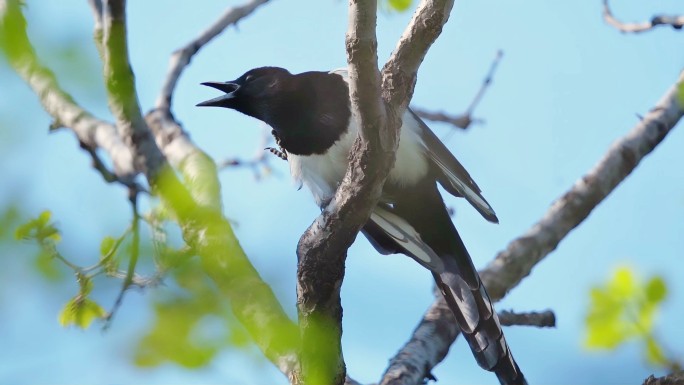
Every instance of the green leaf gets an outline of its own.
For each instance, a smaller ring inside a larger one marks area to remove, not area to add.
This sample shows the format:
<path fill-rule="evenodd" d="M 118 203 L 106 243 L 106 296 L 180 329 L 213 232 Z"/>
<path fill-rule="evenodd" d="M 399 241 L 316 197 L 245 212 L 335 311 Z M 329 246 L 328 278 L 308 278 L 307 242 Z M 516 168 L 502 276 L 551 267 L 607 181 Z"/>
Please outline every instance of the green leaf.
<path fill-rule="evenodd" d="M 31 239 L 31 234 L 32 230 L 36 227 L 36 223 L 32 220 L 30 221 L 25 223 L 18 226 L 15 231 L 15 239 L 20 240 L 26 240 Z"/>
<path fill-rule="evenodd" d="M 80 295 L 78 295 L 69 301 L 62 310 L 59 316 L 59 322 L 63 327 L 67 327 L 73 325 L 83 329 L 87 329 L 95 319 L 101 318 L 105 317 L 107 313 L 100 305 L 93 301 Z"/>
<path fill-rule="evenodd" d="M 100 248 L 101 258 L 102 259 L 110 254 L 110 253 L 116 244 L 116 240 L 114 238 L 107 236 L 101 242 Z"/>
<path fill-rule="evenodd" d="M 646 342 L 646 346 L 645 355 L 648 362 L 655 365 L 664 366 L 668 364 L 668 360 L 664 353 L 663 349 L 654 338 L 649 338 Z"/>
<path fill-rule="evenodd" d="M 411 0 L 388 0 L 389 6 L 394 9 L 398 11 L 404 11 L 408 9 L 411 5 L 413 1 Z"/>
<path fill-rule="evenodd" d="M 617 298 L 626 299 L 633 297 L 637 291 L 637 287 L 634 275 L 631 269 L 627 267 L 620 267 L 615 272 L 611 281 L 609 281 L 607 288 L 610 293 Z"/>
<path fill-rule="evenodd" d="M 667 288 L 665 283 L 662 277 L 657 276 L 650 279 L 645 288 L 646 298 L 651 304 L 656 304 L 662 301 L 666 298 L 667 292 Z"/>
<path fill-rule="evenodd" d="M 678 85 L 678 87 L 677 94 L 680 107 L 684 108 L 684 82 L 683 82 Z"/>
<path fill-rule="evenodd" d="M 48 210 L 44 210 L 39 216 L 36 221 L 38 226 L 38 227 L 42 227 L 46 226 L 49 222 L 51 217 L 51 212 Z"/>
<path fill-rule="evenodd" d="M 205 314 L 198 306 L 198 302 L 194 299 L 178 299 L 170 302 L 159 303 L 155 305 L 156 321 L 152 330 L 139 343 L 136 349 L 134 358 L 136 365 L 144 367 L 156 366 L 168 361 L 176 363 L 188 368 L 195 368 L 205 366 L 214 358 L 220 346 L 221 340 L 209 341 L 198 341 L 192 338 L 194 328 Z"/>
<path fill-rule="evenodd" d="M 62 270 L 59 269 L 52 256 L 50 253 L 44 250 L 40 250 L 34 261 L 34 265 L 37 271 L 46 279 L 51 282 L 57 282 L 62 280 L 65 276 Z"/>

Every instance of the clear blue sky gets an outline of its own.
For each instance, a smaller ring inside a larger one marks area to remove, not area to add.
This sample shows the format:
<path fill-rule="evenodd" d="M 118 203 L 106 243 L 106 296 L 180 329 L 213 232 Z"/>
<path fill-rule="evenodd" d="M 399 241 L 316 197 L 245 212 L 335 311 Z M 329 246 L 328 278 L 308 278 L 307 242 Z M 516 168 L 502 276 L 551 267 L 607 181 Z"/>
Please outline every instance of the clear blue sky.
<path fill-rule="evenodd" d="M 642 35 L 622 35 L 601 21 L 601 1 L 566 2 L 481 0 L 457 2 L 452 17 L 421 67 L 413 105 L 458 113 L 469 104 L 498 48 L 506 53 L 490 90 L 476 112 L 487 123 L 453 135 L 447 144 L 470 171 L 502 221 L 497 227 L 486 222 L 462 200 L 447 199 L 457 210 L 455 222 L 478 266 L 483 266 L 512 239 L 526 231 L 573 182 L 594 165 L 613 141 L 627 132 L 675 80 L 682 65 L 681 34 L 666 28 Z M 532 384 L 639 383 L 654 370 L 645 365 L 637 345 L 629 345 L 612 354 L 588 352 L 581 346 L 590 286 L 604 282 L 616 265 L 629 264 L 645 277 L 658 273 L 665 277 L 671 294 L 659 318 L 659 332 L 675 350 L 682 347 L 684 317 L 682 272 L 684 195 L 683 156 L 684 134 L 678 127 L 593 214 L 496 307 L 521 311 L 553 308 L 559 321 L 557 329 L 508 328 L 506 332 L 512 351 Z M 31 248 L 2 246 L 0 309 L 0 383 L 165 383 L 224 383 L 247 384 L 287 383 L 283 377 L 256 353 L 224 352 L 206 370 L 190 372 L 169 364 L 154 370 L 138 370 L 126 361 L 134 339 L 150 320 L 149 300 L 153 293 L 130 293 L 110 332 L 63 329 L 55 321 L 60 308 L 76 290 L 75 286 L 56 291 L 36 277 L 26 262 Z M 194 108 L 195 103 L 215 95 L 199 82 L 232 79 L 255 66 L 278 65 L 296 72 L 345 66 L 346 2 L 338 0 L 280 1 L 273 1 L 205 47 L 182 77 L 174 101 L 174 112 L 197 144 L 218 160 L 232 156 L 249 157 L 256 151 L 263 128 L 259 122 L 226 110 Z M 35 96 L 4 64 L 0 65 L 0 201 L 19 198 L 31 216 L 48 207 L 64 231 L 63 251 L 84 258 L 96 258 L 100 238 L 121 232 L 127 225 L 128 209 L 124 189 L 104 184 L 69 131 L 46 135 L 50 119 L 41 109 Z M 431 277 L 424 269 L 403 256 L 380 256 L 361 237 L 350 250 L 343 290 L 345 356 L 350 376 L 364 383 L 377 382 L 389 359 L 404 342 L 431 300 Z M 290 314 L 295 313 L 295 244 L 318 212 L 307 191 L 298 191 L 289 180 L 286 164 L 274 158 L 275 175 L 257 183 L 249 170 L 222 171 L 225 215 L 237 222 L 236 234 L 261 275 L 274 286 Z M 26 1 L 31 35 L 39 52 L 50 55 L 63 85 L 87 108 L 102 117 L 108 118 L 96 51 L 91 42 L 91 14 L 84 1 Z M 151 108 L 166 71 L 169 54 L 203 29 L 231 2 L 129 1 L 130 50 L 143 109 Z M 480 370 L 461 340 L 434 373 L 440 384 L 496 383 L 496 376 Z M 684 13 L 676 0 L 653 2 L 615 0 L 615 14 L 627 20 L 645 19 L 656 12 Z M 378 22 L 380 59 L 385 61 L 412 14 L 381 13 Z M 432 123 L 439 136 L 447 135 L 450 127 Z M 80 50 L 74 62 L 70 49 Z"/>

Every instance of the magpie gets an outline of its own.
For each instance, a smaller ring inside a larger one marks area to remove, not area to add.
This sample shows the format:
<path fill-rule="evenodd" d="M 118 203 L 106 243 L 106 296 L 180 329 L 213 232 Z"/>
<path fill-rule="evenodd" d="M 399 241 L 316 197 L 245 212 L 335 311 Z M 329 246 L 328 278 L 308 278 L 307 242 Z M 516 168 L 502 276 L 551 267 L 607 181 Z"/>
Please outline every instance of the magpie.
<path fill-rule="evenodd" d="M 490 204 L 483 197 L 480 189 L 463 166 L 429 128 L 411 109 L 407 108 L 403 116 L 395 164 L 386 180 L 380 200 L 361 231 L 381 254 L 402 253 L 412 258 L 432 272 L 435 281 L 453 314 L 479 365 L 486 370 L 495 372 L 501 384 L 526 384 L 526 380 L 512 356 L 490 298 L 454 225 L 438 189 L 438 183 L 450 194 L 464 198 L 488 221 L 498 223 L 498 219 Z M 358 125 L 351 108 L 346 71 L 292 73 L 276 66 L 251 69 L 235 80 L 226 82 L 206 82 L 201 84 L 223 91 L 224 95 L 202 102 L 197 105 L 229 108 L 260 120 L 271 126 L 273 135 L 281 150 L 272 150 L 288 161 L 293 179 L 300 185 L 307 185 L 321 210 L 330 202 L 347 169 L 350 150 L 358 132 Z"/>

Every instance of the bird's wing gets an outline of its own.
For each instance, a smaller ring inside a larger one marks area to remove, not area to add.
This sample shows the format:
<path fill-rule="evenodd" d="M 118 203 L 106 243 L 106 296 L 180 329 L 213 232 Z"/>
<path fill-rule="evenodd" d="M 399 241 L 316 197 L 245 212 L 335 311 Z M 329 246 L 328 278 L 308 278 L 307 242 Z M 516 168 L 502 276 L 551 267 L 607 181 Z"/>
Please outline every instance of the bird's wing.
<path fill-rule="evenodd" d="M 372 212 L 368 222 L 363 229 L 364 234 L 378 251 L 384 254 L 401 252 L 411 257 L 419 263 L 434 272 L 439 274 L 444 271 L 443 261 L 428 245 L 424 243 L 414 227 L 409 224 L 406 220 L 393 213 L 390 208 L 381 203 L 376 206 Z"/>
<path fill-rule="evenodd" d="M 427 155 L 431 162 L 431 166 L 437 175 L 437 179 L 444 189 L 454 196 L 463 197 L 479 212 L 490 222 L 498 223 L 498 219 L 492 207 L 483 197 L 480 189 L 471 177 L 467 171 L 432 131 L 413 111 L 408 110 L 417 123 L 420 135 L 423 141 Z"/>

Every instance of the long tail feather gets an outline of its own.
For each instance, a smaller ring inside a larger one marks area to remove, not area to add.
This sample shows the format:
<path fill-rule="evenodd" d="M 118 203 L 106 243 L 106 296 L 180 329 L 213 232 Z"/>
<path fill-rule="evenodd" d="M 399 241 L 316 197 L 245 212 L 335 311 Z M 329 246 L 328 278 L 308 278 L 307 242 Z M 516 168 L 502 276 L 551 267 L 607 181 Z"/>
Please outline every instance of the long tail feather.
<path fill-rule="evenodd" d="M 475 281 L 470 281 L 468 272 L 460 270 L 455 258 L 444 258 L 446 270 L 441 273 L 433 273 L 435 280 L 447 303 L 454 314 L 463 334 L 469 345 L 478 363 L 483 369 L 494 372 L 502 385 L 523 385 L 527 383 L 509 349 L 496 313 L 492 305 L 491 300 L 477 275 Z M 472 266 L 469 262 L 466 270 Z"/>

